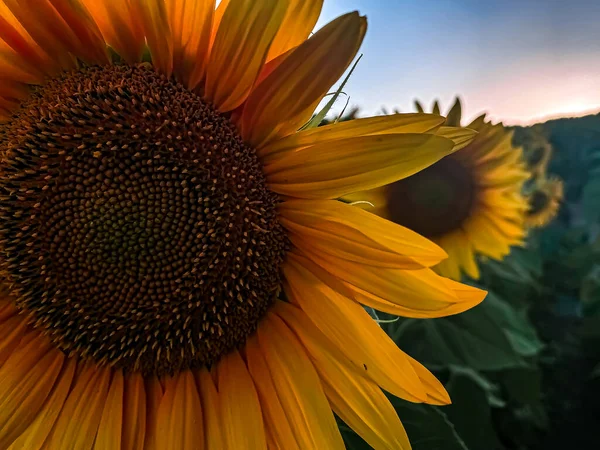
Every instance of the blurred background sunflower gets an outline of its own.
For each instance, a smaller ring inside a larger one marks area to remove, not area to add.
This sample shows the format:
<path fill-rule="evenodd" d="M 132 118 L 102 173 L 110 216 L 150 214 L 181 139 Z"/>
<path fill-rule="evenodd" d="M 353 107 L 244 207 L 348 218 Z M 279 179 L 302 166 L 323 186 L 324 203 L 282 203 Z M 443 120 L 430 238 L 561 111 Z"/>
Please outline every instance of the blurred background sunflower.
<path fill-rule="evenodd" d="M 408 317 L 429 318 L 456 314 L 481 303 L 486 293 L 440 276 L 430 269 L 446 257 L 444 250 L 419 234 L 336 199 L 408 178 L 471 141 L 473 132 L 443 127 L 442 117 L 420 113 L 363 119 L 297 132 L 355 57 L 366 31 L 366 19 L 355 12 L 343 15 L 309 37 L 322 8 L 322 1 L 239 0 L 207 1 L 163 0 L 48 0 L 30 1 L 0 0 L 0 163 L 0 263 L 2 280 L 0 302 L 0 449 L 28 449 L 336 449 L 345 447 L 333 412 L 375 449 L 410 448 L 406 433 L 384 390 L 408 401 L 442 405 L 450 402 L 444 387 L 425 367 L 399 349 L 361 305 Z"/>
<path fill-rule="evenodd" d="M 563 181 L 556 177 L 549 178 L 537 181 L 533 190 L 528 196 L 529 203 L 529 207 L 526 213 L 525 222 L 527 226 L 536 227 L 542 227 L 547 225 L 557 216 L 564 193 Z"/>
<path fill-rule="evenodd" d="M 477 254 L 501 261 L 510 251 L 511 247 L 521 245 L 525 234 L 525 214 L 527 210 L 527 200 L 522 194 L 524 182 L 531 176 L 523 159 L 521 149 L 512 146 L 512 133 L 501 124 L 493 125 L 480 116 L 462 129 L 478 131 L 475 139 L 460 143 L 455 152 L 417 174 L 381 188 L 348 197 L 350 201 L 363 200 L 374 206 L 371 211 L 394 222 L 410 229 L 434 241 L 448 253 L 449 257 L 434 269 L 444 276 L 459 280 L 463 272 L 474 280 L 479 278 Z M 454 135 L 454 139 L 460 142 L 458 135 L 461 122 L 461 103 L 457 97 L 440 132 Z M 440 106 L 436 101 L 432 109 L 434 114 L 440 114 Z M 423 113 L 423 107 L 416 101 L 417 109 Z"/>

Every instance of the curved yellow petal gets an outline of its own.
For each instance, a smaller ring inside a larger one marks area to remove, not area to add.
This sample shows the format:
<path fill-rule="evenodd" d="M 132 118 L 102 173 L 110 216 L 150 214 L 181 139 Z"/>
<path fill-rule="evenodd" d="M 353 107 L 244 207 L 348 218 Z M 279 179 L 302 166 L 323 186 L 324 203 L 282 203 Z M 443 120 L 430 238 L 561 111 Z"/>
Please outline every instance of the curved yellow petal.
<path fill-rule="evenodd" d="M 89 64 L 104 64 L 109 62 L 104 40 L 95 22 L 85 6 L 78 0 L 3 0 L 6 5 L 39 46 L 51 55 L 66 63 L 69 59 L 69 53 L 83 60 Z M 73 64 L 67 64 L 66 69 Z"/>
<path fill-rule="evenodd" d="M 70 46 L 65 40 L 63 43 L 68 51 L 72 53 L 89 64 L 105 64 L 109 63 L 109 59 L 105 42 L 101 32 L 89 11 L 83 3 L 83 0 L 49 0 L 49 2 L 76 38 L 76 42 L 73 42 Z M 44 15 L 48 13 L 46 20 L 51 21 L 58 19 L 54 17 L 50 14 L 50 8 L 39 11 Z M 31 4 L 38 8 L 43 4 L 43 0 L 36 0 Z M 55 24 L 48 23 L 48 28 L 52 29 Z M 60 31 L 64 33 L 65 29 Z"/>
<path fill-rule="evenodd" d="M 446 280 L 438 275 L 432 269 L 403 270 L 375 267 L 358 264 L 332 256 L 316 250 L 310 246 L 301 248 L 309 258 L 339 279 L 344 281 L 353 292 L 352 298 L 357 301 L 383 311 L 389 310 L 385 306 L 394 303 L 400 307 L 392 313 L 415 318 L 428 318 L 443 317 L 449 315 L 449 307 L 453 311 L 463 311 L 475 306 L 471 298 L 463 298 L 447 285 Z M 474 291 L 478 304 L 486 296 L 484 292 L 466 285 L 465 289 Z M 384 302 L 377 302 L 380 298 Z"/>
<path fill-rule="evenodd" d="M 77 366 L 75 359 L 66 359 L 63 369 L 50 395 L 43 406 L 38 412 L 34 420 L 21 435 L 9 448 L 9 450 L 41 450 L 49 447 L 43 447 L 56 421 L 70 392 L 73 381 L 74 380 Z"/>
<path fill-rule="evenodd" d="M 22 316 L 9 316 L 0 325 L 0 369 L 18 347 L 22 339 L 26 332 L 26 322 Z"/>
<path fill-rule="evenodd" d="M 264 147 L 259 149 L 258 153 L 264 161 L 271 161 L 279 152 L 294 151 L 317 144 L 328 142 L 333 144 L 337 141 L 349 138 L 380 134 L 415 133 L 424 133 L 433 132 L 444 123 L 443 117 L 430 114 L 399 114 L 390 116 L 381 116 L 355 119 L 297 132 L 270 143 Z"/>
<path fill-rule="evenodd" d="M 339 294 L 324 283 L 316 276 L 295 261 L 289 261 L 284 268 L 287 283 L 285 287 L 288 297 L 293 304 L 298 305 L 310 319 L 359 370 L 366 366 L 369 376 L 380 386 L 392 394 L 410 401 L 419 402 L 425 401 L 427 397 L 423 386 L 408 360 L 402 352 L 359 304 Z"/>
<path fill-rule="evenodd" d="M 122 440 L 124 413 L 124 379 L 122 371 L 115 369 L 111 381 L 99 426 L 94 446 L 94 450 L 129 450 L 129 447 L 124 447 Z"/>
<path fill-rule="evenodd" d="M 304 118 L 305 112 L 323 97 L 344 72 L 356 54 L 366 31 L 366 20 L 354 12 L 343 16 L 330 23 L 290 53 L 268 77 L 254 89 L 248 98 L 243 111 L 241 121 L 242 136 L 255 147 L 260 147 L 269 140 L 295 131 L 303 124 L 297 118 Z"/>
<path fill-rule="evenodd" d="M 449 395 L 440 381 L 426 368 L 420 363 L 408 355 L 406 355 L 413 368 L 419 377 L 426 390 L 427 396 L 425 403 L 433 405 L 447 405 L 451 403 Z"/>
<path fill-rule="evenodd" d="M 25 0 L 23 3 L 18 0 L 2 0 L 4 5 L 3 12 L 6 8 L 14 18 L 14 22 L 18 23 L 37 46 L 53 59 L 56 61 L 58 67 L 64 70 L 75 68 L 75 60 L 68 52 L 78 40 L 58 16 L 58 14 L 46 0 L 41 0 L 37 5 L 32 5 L 30 0 Z M 4 18 L 9 16 L 3 14 Z"/>
<path fill-rule="evenodd" d="M 454 145 L 453 151 L 457 151 L 464 148 L 472 142 L 477 136 L 477 132 L 473 130 L 466 128 L 450 127 L 446 126 L 442 127 L 435 131 L 435 134 L 449 139 L 453 141 Z"/>
<path fill-rule="evenodd" d="M 265 171 L 269 185 L 274 192 L 299 198 L 338 198 L 351 193 L 376 188 L 405 178 L 427 167 L 450 153 L 454 144 L 448 139 L 428 134 L 385 134 L 344 139 L 331 143 L 318 144 L 295 151 L 291 151 L 279 154 L 277 159 L 265 165 Z"/>
<path fill-rule="evenodd" d="M 224 14 L 217 32 L 206 71 L 205 95 L 219 110 L 224 112 L 233 110 L 242 104 L 248 96 L 264 64 L 269 47 L 281 24 L 287 7 L 287 0 L 263 0 L 258 2 L 249 0 L 230 0 L 229 5 Z"/>
<path fill-rule="evenodd" d="M 259 450 L 266 450 L 266 437 L 261 408 L 255 386 L 244 362 L 237 351 L 233 351 L 224 357 L 218 364 L 217 369 L 221 419 L 221 426 L 225 444 L 224 448 L 233 449 L 243 447 Z"/>
<path fill-rule="evenodd" d="M 112 47 L 127 63 L 132 64 L 138 63 L 142 59 L 145 43 L 145 37 L 140 17 L 133 13 L 130 1 L 82 0 L 97 24 L 106 43 Z"/>
<path fill-rule="evenodd" d="M 307 39 L 316 24 L 322 9 L 323 4 L 323 0 L 290 0 L 286 13 L 281 26 L 270 47 L 267 59 L 269 61 L 285 53 L 291 49 L 299 45 Z"/>
<path fill-rule="evenodd" d="M 157 421 L 156 442 L 157 448 L 163 450 L 196 449 L 200 450 L 204 449 L 203 420 L 201 405 L 194 377 L 191 371 L 186 370 L 165 379 L 164 393 L 157 414 Z"/>
<path fill-rule="evenodd" d="M 65 358 L 63 354 L 51 348 L 45 337 L 40 336 L 33 339 L 26 345 L 21 344 L 20 348 L 12 354 L 0 370 L 0 448 L 8 448 L 13 441 L 21 435 L 34 420 L 48 398 L 61 371 Z"/>
<path fill-rule="evenodd" d="M 143 376 L 138 373 L 125 374 L 124 386 L 123 407 L 123 429 L 122 448 L 128 450 L 144 450 L 144 446 L 146 431 L 146 416 L 147 412 L 146 405 L 146 393 Z"/>
<path fill-rule="evenodd" d="M 36 82 L 43 82 L 43 75 L 54 73 L 60 69 L 56 64 L 29 36 L 26 31 L 10 11 L 4 3 L 0 2 L 0 75 L 9 79 L 28 82 L 32 79 Z"/>
<path fill-rule="evenodd" d="M 310 340 L 305 340 L 305 344 L 323 383 L 325 393 L 337 415 L 354 430 L 374 449 L 390 449 L 407 450 L 411 448 L 407 435 L 394 408 L 376 383 L 360 375 L 329 355 L 325 353 Z"/>
<path fill-rule="evenodd" d="M 250 373 L 254 381 L 259 397 L 265 422 L 265 426 L 270 437 L 273 441 L 275 448 L 295 450 L 293 449 L 302 450 L 297 442 L 292 429 L 296 424 L 288 420 L 278 395 L 262 351 L 258 342 L 256 335 L 248 339 L 245 349 L 248 367 Z"/>
<path fill-rule="evenodd" d="M 83 368 L 76 378 L 66 401 L 56 421 L 47 443 L 48 448 L 58 448 L 68 450 L 92 450 L 107 397 L 111 375 L 111 370 L 106 368 L 98 368 L 92 365 Z"/>
<path fill-rule="evenodd" d="M 221 414 L 218 393 L 211 374 L 205 368 L 195 374 L 197 384 L 203 410 L 204 446 L 206 450 L 225 448 L 222 434 L 220 418 Z"/>
<path fill-rule="evenodd" d="M 415 269 L 434 265 L 448 256 L 442 249 L 427 239 L 408 229 L 363 210 L 335 200 L 291 200 L 280 204 L 279 209 L 281 223 L 290 231 L 297 235 L 305 242 L 309 242 L 312 247 L 329 254 L 360 263 L 382 267 Z"/>
<path fill-rule="evenodd" d="M 160 380 L 155 376 L 151 376 L 145 379 L 146 405 L 147 414 L 146 417 L 146 433 L 144 447 L 145 450 L 161 450 L 157 445 L 158 438 L 157 433 L 159 424 L 158 423 L 158 413 L 164 392 Z"/>
<path fill-rule="evenodd" d="M 291 425 L 298 445 L 301 449 L 344 449 L 344 445 L 334 418 L 316 371 L 301 344 L 282 320 L 270 312 L 260 325 L 258 331 L 258 341 L 268 367 L 273 384 L 288 421 Z"/>
<path fill-rule="evenodd" d="M 212 29 L 212 22 L 215 9 L 215 0 L 166 0 L 168 14 L 173 37 L 173 54 L 174 74 L 190 89 L 194 89 L 204 77 L 209 53 L 209 47 Z"/>
<path fill-rule="evenodd" d="M 173 71 L 173 38 L 166 7 L 164 0 L 129 0 L 131 3 L 131 9 L 134 16 L 139 18 L 152 58 L 152 63 L 155 68 L 169 78 Z"/>

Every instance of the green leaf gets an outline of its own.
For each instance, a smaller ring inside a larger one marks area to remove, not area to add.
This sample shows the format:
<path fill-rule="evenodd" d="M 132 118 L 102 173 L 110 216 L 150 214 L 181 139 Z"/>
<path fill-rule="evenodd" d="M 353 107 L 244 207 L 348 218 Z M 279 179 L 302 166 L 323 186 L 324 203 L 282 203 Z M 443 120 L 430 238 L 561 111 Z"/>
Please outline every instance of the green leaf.
<path fill-rule="evenodd" d="M 594 177 L 584 186 L 582 197 L 582 205 L 584 218 L 591 223 L 595 223 L 600 221 L 600 203 L 598 200 L 600 197 L 600 174 L 595 171 L 589 175 Z"/>
<path fill-rule="evenodd" d="M 495 316 L 499 325 L 503 328 L 514 349 L 522 356 L 529 357 L 536 355 L 542 350 L 543 346 L 533 326 L 526 315 L 526 311 L 518 311 L 509 304 L 490 292 L 485 300 L 486 305 Z"/>
<path fill-rule="evenodd" d="M 583 311 L 586 316 L 600 315 L 600 265 L 596 264 L 592 268 L 582 281 L 580 293 L 580 298 L 583 305 Z"/>
<path fill-rule="evenodd" d="M 437 319 L 403 321 L 392 324 L 387 324 L 386 329 L 392 338 L 405 350 L 422 363 L 434 367 L 465 366 L 479 371 L 499 370 L 525 366 L 524 357 L 530 357 L 543 347 L 533 328 L 523 315 L 519 314 L 509 305 L 490 293 L 487 299 L 480 305 L 464 313 L 452 317 Z"/>
<path fill-rule="evenodd" d="M 405 428 L 412 446 L 412 450 L 469 450 L 444 412 L 446 407 L 441 408 L 428 405 L 410 403 L 397 398 L 389 398 Z M 347 450 L 371 450 L 371 447 L 346 425 L 340 421 L 339 427 Z"/>
<path fill-rule="evenodd" d="M 452 405 L 448 406 L 445 410 L 455 429 L 469 448 L 476 449 L 501 449 L 502 447 L 493 426 L 490 407 L 486 390 L 479 381 L 466 372 L 454 372 L 447 386 L 448 391 L 453 401 Z"/>

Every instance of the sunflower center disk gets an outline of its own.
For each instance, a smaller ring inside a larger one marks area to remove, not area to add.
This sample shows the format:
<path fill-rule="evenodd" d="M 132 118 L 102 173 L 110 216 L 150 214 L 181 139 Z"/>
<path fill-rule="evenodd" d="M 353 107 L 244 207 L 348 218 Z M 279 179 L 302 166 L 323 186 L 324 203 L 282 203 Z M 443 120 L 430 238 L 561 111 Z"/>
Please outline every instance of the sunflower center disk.
<path fill-rule="evenodd" d="M 548 194 L 542 191 L 536 191 L 530 196 L 528 215 L 533 216 L 543 211 L 547 208 L 550 201 Z"/>
<path fill-rule="evenodd" d="M 2 157 L 0 232 L 3 271 L 18 295 L 18 303 L 63 351 L 129 370 L 161 374 L 213 364 L 224 354 L 242 344 L 280 292 L 280 270 L 288 242 L 276 216 L 277 196 L 267 189 L 261 165 L 253 149 L 244 144 L 232 124 L 198 96 L 153 71 L 149 66 L 88 68 L 62 76 L 36 91 L 7 124 L 0 125 L 0 150 Z"/>
<path fill-rule="evenodd" d="M 451 157 L 446 157 L 428 168 L 408 178 L 399 181 L 389 186 L 386 191 L 390 219 L 399 224 L 430 238 L 438 237 L 459 228 L 471 212 L 476 200 L 476 186 L 471 173 L 462 163 Z"/>

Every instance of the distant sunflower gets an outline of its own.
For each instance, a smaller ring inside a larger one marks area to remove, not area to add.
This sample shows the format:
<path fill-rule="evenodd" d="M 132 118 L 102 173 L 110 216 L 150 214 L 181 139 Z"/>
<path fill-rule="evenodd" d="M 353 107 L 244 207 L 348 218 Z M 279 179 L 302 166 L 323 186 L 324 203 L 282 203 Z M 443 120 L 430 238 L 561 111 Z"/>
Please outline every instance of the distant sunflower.
<path fill-rule="evenodd" d="M 524 215 L 527 208 L 527 201 L 521 193 L 524 181 L 530 177 L 523 160 L 521 150 L 511 146 L 512 134 L 501 125 L 491 125 L 481 116 L 465 127 L 479 132 L 474 140 L 466 139 L 461 149 L 412 176 L 386 186 L 367 192 L 358 193 L 348 197 L 349 201 L 363 200 L 374 206 L 370 211 L 406 227 L 434 241 L 448 253 L 449 257 L 434 268 L 442 275 L 459 281 L 462 271 L 475 280 L 480 278 L 476 255 L 480 254 L 495 259 L 501 259 L 509 253 L 511 246 L 520 245 L 525 234 Z M 458 98 L 448 114 L 445 126 L 437 132 L 442 135 L 451 136 L 457 141 L 457 129 L 447 127 L 461 126 L 461 104 Z M 439 115 L 440 109 L 437 101 L 432 110 Z M 417 102 L 417 109 L 422 112 L 422 106 Z"/>
<path fill-rule="evenodd" d="M 335 199 L 412 175 L 453 151 L 454 141 L 435 134 L 444 119 L 424 113 L 365 119 L 295 133 L 355 56 L 365 33 L 366 20 L 355 13 L 345 14 L 308 38 L 321 10 L 322 1 L 222 0 L 217 10 L 211 1 L 159 0 L 0 0 L 0 197 L 0 449 L 24 449 L 339 449 L 344 447 L 331 409 L 375 448 L 410 448 L 403 427 L 381 388 L 410 401 L 443 404 L 450 402 L 444 388 L 424 367 L 397 348 L 360 304 L 411 317 L 436 317 L 458 313 L 479 303 L 486 293 L 440 277 L 429 268 L 447 256 L 439 247 L 413 232 Z"/>
<path fill-rule="evenodd" d="M 562 180 L 555 177 L 551 177 L 542 181 L 538 181 L 532 193 L 528 195 L 529 205 L 525 218 L 526 225 L 532 227 L 541 227 L 545 226 L 555 218 L 558 212 L 564 193 L 564 186 Z"/>
<path fill-rule="evenodd" d="M 534 126 L 527 130 L 528 131 L 527 135 L 523 137 L 521 144 L 524 152 L 524 157 L 529 171 L 534 179 L 543 178 L 546 176 L 548 165 L 552 157 L 552 146 L 540 129 Z"/>

